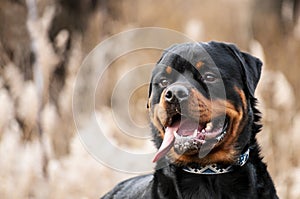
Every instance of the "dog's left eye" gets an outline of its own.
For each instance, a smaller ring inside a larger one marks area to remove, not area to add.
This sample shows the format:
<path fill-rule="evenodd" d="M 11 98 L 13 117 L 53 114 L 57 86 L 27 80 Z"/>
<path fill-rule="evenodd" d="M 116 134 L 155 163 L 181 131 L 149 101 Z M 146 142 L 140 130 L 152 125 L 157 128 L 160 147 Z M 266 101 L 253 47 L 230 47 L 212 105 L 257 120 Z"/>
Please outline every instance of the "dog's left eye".
<path fill-rule="evenodd" d="M 216 81 L 217 78 L 215 74 L 210 73 L 206 73 L 205 75 L 204 73 L 203 80 L 206 82 L 212 82 Z"/>
<path fill-rule="evenodd" d="M 161 81 L 160 79 L 159 85 L 162 87 L 166 87 L 171 83 L 166 79 L 162 79 Z"/>

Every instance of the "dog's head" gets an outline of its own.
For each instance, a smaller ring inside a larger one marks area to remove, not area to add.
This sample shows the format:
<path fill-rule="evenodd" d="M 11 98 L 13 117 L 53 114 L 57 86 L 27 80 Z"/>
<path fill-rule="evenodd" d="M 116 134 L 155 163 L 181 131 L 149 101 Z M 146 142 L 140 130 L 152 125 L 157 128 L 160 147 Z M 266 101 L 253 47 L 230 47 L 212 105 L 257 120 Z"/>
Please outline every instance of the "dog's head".
<path fill-rule="evenodd" d="M 244 148 L 251 144 L 254 137 L 254 133 L 260 127 L 256 123 L 259 117 L 255 115 L 256 110 L 254 106 L 254 92 L 260 77 L 261 67 L 262 64 L 260 60 L 246 53 L 240 52 L 234 45 L 215 42 L 208 43 L 190 43 L 175 45 L 165 51 L 153 71 L 149 91 L 149 96 L 148 107 L 152 124 L 153 133 L 155 144 L 159 149 L 154 159 L 156 161 L 167 155 L 175 164 L 182 165 L 186 165 L 190 163 L 195 163 L 203 165 L 214 163 L 224 163 L 228 164 L 233 163 Z"/>

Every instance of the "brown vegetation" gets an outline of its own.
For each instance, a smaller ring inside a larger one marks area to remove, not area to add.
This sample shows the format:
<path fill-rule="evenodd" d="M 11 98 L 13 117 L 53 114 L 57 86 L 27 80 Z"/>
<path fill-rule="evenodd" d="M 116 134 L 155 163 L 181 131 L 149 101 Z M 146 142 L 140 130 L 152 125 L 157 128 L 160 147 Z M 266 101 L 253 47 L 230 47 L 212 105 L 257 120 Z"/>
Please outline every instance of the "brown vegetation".
<path fill-rule="evenodd" d="M 300 62 L 300 22 L 299 18 L 300 0 L 253 0 L 181 1 L 177 0 L 159 1 L 142 1 L 124 0 L 120 1 L 94 0 L 0 0 L 0 180 L 0 197 L 4 199 L 25 198 L 97 198 L 119 181 L 133 175 L 116 171 L 102 165 L 86 152 L 79 140 L 73 119 L 72 105 L 73 85 L 76 79 L 76 75 L 85 56 L 101 41 L 121 31 L 139 27 L 153 26 L 167 28 L 182 32 L 197 41 L 219 40 L 236 43 L 239 47 L 260 57 L 264 62 L 264 70 L 257 94 L 259 98 L 264 120 L 264 127 L 259 139 L 262 146 L 264 156 L 281 198 L 300 198 L 300 160 L 298 156 L 300 137 L 300 93 L 298 89 L 300 82 L 298 75 Z M 137 150 L 153 150 L 150 140 L 137 141 L 120 132 L 118 128 L 109 126 L 114 122 L 110 109 L 110 97 L 115 84 L 125 71 L 142 64 L 155 63 L 161 51 L 145 49 L 122 56 L 113 63 L 101 81 L 101 89 L 96 92 L 98 116 L 105 119 L 109 133 L 109 137 L 122 147 Z M 130 109 L 133 120 L 140 124 L 147 124 L 146 102 L 147 86 L 142 86 L 131 99 Z M 91 63 L 93 71 L 84 71 L 86 78 L 78 80 L 81 86 L 80 104 L 83 117 L 88 120 L 93 110 L 86 100 L 90 91 L 87 82 L 100 63 Z M 146 72 L 139 77 L 148 79 L 150 74 Z M 136 42 L 132 39 L 119 44 L 118 49 L 127 42 Z M 121 99 L 117 104 L 125 103 Z M 104 55 L 100 60 L 105 61 Z"/>

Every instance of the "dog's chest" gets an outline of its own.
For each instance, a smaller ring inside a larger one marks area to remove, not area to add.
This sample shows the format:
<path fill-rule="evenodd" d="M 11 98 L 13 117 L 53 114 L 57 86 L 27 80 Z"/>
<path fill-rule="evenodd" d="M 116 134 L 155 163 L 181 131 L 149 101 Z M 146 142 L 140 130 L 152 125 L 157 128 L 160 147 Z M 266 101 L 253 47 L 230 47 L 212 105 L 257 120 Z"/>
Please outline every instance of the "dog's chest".
<path fill-rule="evenodd" d="M 251 199 L 256 198 L 254 194 L 254 188 L 248 185 L 253 183 L 251 181 L 247 176 L 243 177 L 239 176 L 238 178 L 233 176 L 228 175 L 218 176 L 192 176 L 179 179 L 178 184 L 183 199 L 188 199 L 186 198 L 195 199 L 193 198 L 210 199 L 212 198 L 217 199 L 224 199 L 228 198 L 232 199 L 251 198 Z"/>

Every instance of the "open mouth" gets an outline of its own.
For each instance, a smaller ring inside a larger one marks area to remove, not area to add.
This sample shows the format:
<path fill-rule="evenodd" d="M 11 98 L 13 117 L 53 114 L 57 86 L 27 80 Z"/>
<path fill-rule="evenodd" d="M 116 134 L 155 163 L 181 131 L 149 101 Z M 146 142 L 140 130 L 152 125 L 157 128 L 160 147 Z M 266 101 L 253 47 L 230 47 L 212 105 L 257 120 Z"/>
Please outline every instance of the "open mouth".
<path fill-rule="evenodd" d="M 155 162 L 167 154 L 170 149 L 174 146 L 174 150 L 177 154 L 192 155 L 197 153 L 201 150 L 208 147 L 203 147 L 206 145 L 214 146 L 218 143 L 222 141 L 225 136 L 227 132 L 228 123 L 228 119 L 224 116 L 217 117 L 208 122 L 198 122 L 180 115 L 177 115 L 172 118 L 172 125 L 165 127 L 165 133 L 163 141 L 158 151 L 155 156 L 153 162 Z"/>

